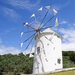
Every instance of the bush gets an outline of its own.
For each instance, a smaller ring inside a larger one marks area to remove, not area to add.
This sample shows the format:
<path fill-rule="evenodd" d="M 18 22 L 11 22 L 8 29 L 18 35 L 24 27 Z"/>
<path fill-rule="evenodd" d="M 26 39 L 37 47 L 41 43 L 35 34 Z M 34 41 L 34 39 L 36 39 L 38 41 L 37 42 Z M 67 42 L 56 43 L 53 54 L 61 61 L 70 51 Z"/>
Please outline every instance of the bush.
<path fill-rule="evenodd" d="M 14 55 L 8 54 L 0 56 L 0 72 L 11 72 L 20 73 L 20 72 L 29 74 L 32 73 L 33 62 L 33 58 L 29 58 L 28 56 L 30 55 L 25 56 L 23 53 L 18 54 L 20 55 Z"/>
<path fill-rule="evenodd" d="M 3 55 L 1 56 L 0 54 L 0 75 L 1 75 L 1 72 L 8 72 L 6 73 L 10 72 L 14 72 L 16 74 L 24 73 L 27 74 L 31 74 L 33 69 L 33 58 L 29 58 L 29 54 L 25 56 L 23 53 L 18 54 L 20 55 L 13 55 L 9 54 Z M 63 52 L 63 64 L 64 68 L 73 67 L 75 67 L 75 52 L 70 51 L 68 52 Z"/>

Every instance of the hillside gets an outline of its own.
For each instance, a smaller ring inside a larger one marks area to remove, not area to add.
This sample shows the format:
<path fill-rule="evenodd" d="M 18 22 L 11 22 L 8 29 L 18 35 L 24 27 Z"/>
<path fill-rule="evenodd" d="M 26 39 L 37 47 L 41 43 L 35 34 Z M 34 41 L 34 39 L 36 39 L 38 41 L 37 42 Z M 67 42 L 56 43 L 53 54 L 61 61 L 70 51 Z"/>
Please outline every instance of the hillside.
<path fill-rule="evenodd" d="M 6 73 L 11 72 L 12 72 L 16 74 L 23 73 L 28 74 L 32 73 L 33 62 L 33 58 L 29 58 L 29 55 L 25 55 L 27 56 L 23 55 L 23 53 L 18 54 L 20 55 L 14 55 L 8 54 L 4 55 L 0 55 L 0 75 L 1 75 L 2 72 L 8 72 Z M 75 52 L 70 52 L 72 51 L 68 52 L 63 52 L 63 66 L 64 68 L 75 67 Z"/>

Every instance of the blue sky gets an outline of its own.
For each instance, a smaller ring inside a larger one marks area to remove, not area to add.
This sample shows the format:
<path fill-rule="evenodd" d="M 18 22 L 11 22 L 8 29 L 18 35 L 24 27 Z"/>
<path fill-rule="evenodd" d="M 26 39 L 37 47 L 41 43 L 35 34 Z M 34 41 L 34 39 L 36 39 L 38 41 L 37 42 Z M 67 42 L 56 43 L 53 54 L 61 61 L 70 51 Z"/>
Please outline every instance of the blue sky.
<path fill-rule="evenodd" d="M 20 43 L 22 39 L 20 36 L 20 32 L 23 31 L 24 31 L 23 23 L 26 21 L 30 21 L 28 22 L 32 21 L 30 19 L 30 17 L 34 11 L 35 14 L 38 14 L 37 10 L 42 6 L 43 7 L 48 6 L 46 5 L 50 5 L 53 8 L 57 9 L 59 11 L 58 14 L 59 22 L 59 26 L 55 29 L 57 33 L 58 32 L 63 38 L 63 49 L 66 50 L 75 50 L 75 46 L 74 48 L 75 42 L 75 14 L 74 16 L 75 12 L 75 0 L 7 0 L 3 1 L 5 0 L 0 0 L 0 54 L 10 53 L 15 54 L 16 54 L 22 51 L 22 49 L 20 47 Z"/>

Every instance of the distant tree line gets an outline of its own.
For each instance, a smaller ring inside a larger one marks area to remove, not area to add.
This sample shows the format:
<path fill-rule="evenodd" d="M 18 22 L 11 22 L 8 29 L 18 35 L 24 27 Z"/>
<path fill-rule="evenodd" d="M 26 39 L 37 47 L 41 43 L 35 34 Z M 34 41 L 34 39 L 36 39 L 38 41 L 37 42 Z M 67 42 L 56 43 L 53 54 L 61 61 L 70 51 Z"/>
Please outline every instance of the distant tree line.
<path fill-rule="evenodd" d="M 0 55 L 0 72 L 14 72 L 15 74 L 18 73 L 23 73 L 28 74 L 32 73 L 33 62 L 33 58 L 29 58 L 29 55 L 26 55 L 26 56 L 22 53 L 18 54 L 20 55 L 14 55 L 8 54 L 4 55 Z"/>
<path fill-rule="evenodd" d="M 64 56 L 69 56 L 70 60 L 74 62 L 75 64 L 75 52 L 74 51 L 70 51 L 66 52 L 68 51 L 65 52 L 64 50 L 63 55 Z"/>
<path fill-rule="evenodd" d="M 0 75 L 1 75 L 2 72 L 14 72 L 14 75 L 18 75 L 17 74 L 19 75 L 21 73 L 27 74 L 31 74 L 33 69 L 33 58 L 29 58 L 29 54 L 26 55 L 26 56 L 22 53 L 18 54 L 20 55 L 14 55 L 10 54 L 0 55 Z M 63 52 L 63 64 L 64 68 L 70 67 L 74 67 L 75 65 L 75 52 L 70 51 L 68 52 Z M 9 73 L 9 75 L 10 75 L 10 74 Z"/>
<path fill-rule="evenodd" d="M 63 67 L 66 68 L 75 67 L 75 51 L 63 51 Z"/>

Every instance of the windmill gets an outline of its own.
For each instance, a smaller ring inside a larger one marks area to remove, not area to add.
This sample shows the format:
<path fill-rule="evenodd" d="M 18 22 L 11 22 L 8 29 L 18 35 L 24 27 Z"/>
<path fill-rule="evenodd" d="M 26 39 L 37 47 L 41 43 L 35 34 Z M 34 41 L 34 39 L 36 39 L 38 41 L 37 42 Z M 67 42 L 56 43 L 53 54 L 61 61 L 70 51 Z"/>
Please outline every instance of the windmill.
<path fill-rule="evenodd" d="M 28 42 L 26 47 L 25 50 L 28 49 L 29 46 L 31 46 L 30 55 L 29 57 L 33 57 L 32 52 L 32 48 L 34 44 L 35 46 L 34 57 L 33 72 L 34 74 L 38 74 L 42 73 L 49 72 L 59 69 L 62 69 L 62 57 L 61 42 L 61 38 L 57 33 L 52 30 L 53 27 L 57 27 L 58 25 L 57 13 L 58 13 L 56 9 L 52 9 L 53 13 L 52 18 L 51 16 L 48 20 L 47 16 L 50 14 L 50 6 L 45 6 L 45 8 L 42 7 L 38 9 L 39 14 L 39 18 L 36 18 L 36 15 L 34 13 L 29 17 L 34 19 L 34 21 L 33 21 L 34 23 L 30 23 L 26 22 L 24 23 L 24 27 L 28 27 L 29 29 L 29 30 L 25 32 L 21 32 L 21 38 L 24 34 L 26 34 L 24 35 L 29 34 L 27 37 L 26 35 L 27 39 L 21 43 L 21 47 L 22 47 L 24 43 Z M 55 24 L 53 25 L 49 25 L 49 24 L 55 17 L 56 19 Z M 42 13 L 44 9 L 46 11 L 43 17 L 42 18 Z M 47 20 L 45 23 L 46 18 Z"/>

